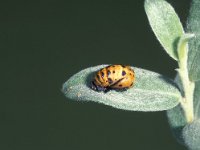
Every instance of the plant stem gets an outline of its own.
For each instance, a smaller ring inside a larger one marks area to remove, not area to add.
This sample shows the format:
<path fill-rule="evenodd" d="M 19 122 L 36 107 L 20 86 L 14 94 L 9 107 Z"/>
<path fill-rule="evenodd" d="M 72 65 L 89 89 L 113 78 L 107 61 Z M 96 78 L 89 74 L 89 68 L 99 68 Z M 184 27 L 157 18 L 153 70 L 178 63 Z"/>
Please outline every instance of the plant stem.
<path fill-rule="evenodd" d="M 190 123 L 193 121 L 194 117 L 193 100 L 193 96 L 195 85 L 195 83 L 190 81 L 189 79 L 188 72 L 187 64 L 188 56 L 188 42 L 189 38 L 193 37 L 195 35 L 189 34 L 187 35 L 181 39 L 180 40 L 178 47 L 179 63 L 178 61 L 179 69 L 176 70 L 178 71 L 182 84 L 183 96 L 181 100 L 181 104 L 185 114 L 186 120 L 189 124 Z"/>

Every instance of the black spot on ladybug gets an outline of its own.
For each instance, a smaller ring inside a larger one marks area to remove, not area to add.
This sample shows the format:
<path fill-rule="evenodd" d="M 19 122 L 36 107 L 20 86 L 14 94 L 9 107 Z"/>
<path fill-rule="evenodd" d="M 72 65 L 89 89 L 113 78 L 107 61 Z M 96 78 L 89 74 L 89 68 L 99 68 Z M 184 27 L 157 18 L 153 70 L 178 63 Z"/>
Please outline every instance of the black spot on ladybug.
<path fill-rule="evenodd" d="M 122 65 L 121 65 L 124 69 L 126 66 Z"/>
<path fill-rule="evenodd" d="M 104 77 L 104 73 L 102 71 L 101 73 L 102 79 Z"/>
<path fill-rule="evenodd" d="M 110 70 L 108 70 L 107 73 L 108 77 L 111 73 Z"/>
<path fill-rule="evenodd" d="M 114 83 L 113 82 L 111 78 L 108 78 L 109 85 L 110 84 Z"/>
<path fill-rule="evenodd" d="M 115 73 L 115 71 L 112 72 Z"/>
<path fill-rule="evenodd" d="M 123 77 L 124 75 L 125 77 L 126 73 L 123 69 L 122 74 Z"/>

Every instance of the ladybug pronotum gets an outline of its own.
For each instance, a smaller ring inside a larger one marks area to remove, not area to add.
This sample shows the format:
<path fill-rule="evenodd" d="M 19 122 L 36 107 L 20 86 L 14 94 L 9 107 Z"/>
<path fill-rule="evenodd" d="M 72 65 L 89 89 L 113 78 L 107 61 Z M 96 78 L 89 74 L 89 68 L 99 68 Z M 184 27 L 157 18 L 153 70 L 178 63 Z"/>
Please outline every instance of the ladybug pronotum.
<path fill-rule="evenodd" d="M 110 90 L 111 89 L 127 89 L 133 86 L 135 79 L 135 75 L 134 71 L 130 66 L 118 65 L 110 65 L 97 71 L 95 76 L 92 82 L 91 83 L 91 88 L 96 91 L 102 91 L 106 92 Z"/>

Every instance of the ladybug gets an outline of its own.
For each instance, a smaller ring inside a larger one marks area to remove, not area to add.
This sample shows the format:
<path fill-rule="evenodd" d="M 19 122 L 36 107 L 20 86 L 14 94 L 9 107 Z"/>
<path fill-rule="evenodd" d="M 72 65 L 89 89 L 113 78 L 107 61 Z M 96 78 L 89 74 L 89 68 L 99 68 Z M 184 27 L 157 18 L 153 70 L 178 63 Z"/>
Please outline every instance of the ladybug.
<path fill-rule="evenodd" d="M 114 89 L 119 90 L 117 89 L 125 90 L 133 86 L 135 79 L 135 75 L 134 71 L 130 66 L 120 65 L 110 65 L 97 71 L 92 82 L 91 83 L 91 88 L 96 91 L 100 91 L 107 92 L 111 89 Z"/>

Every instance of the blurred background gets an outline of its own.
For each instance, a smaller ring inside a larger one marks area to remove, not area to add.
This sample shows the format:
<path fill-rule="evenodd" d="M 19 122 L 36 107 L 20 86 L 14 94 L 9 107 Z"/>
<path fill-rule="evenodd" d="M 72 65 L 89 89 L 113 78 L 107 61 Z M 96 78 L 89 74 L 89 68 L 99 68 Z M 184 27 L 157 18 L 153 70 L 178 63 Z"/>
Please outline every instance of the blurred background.
<path fill-rule="evenodd" d="M 177 143 L 171 134 L 165 112 L 153 112 L 149 113 L 139 112 L 132 112 L 115 109 L 111 107 L 90 102 L 88 103 L 79 103 L 65 98 L 61 91 L 62 84 L 72 75 L 85 68 L 101 64 L 126 64 L 151 70 L 166 75 L 167 77 L 174 78 L 176 72 L 174 70 L 177 66 L 175 61 L 171 59 L 164 51 L 155 37 L 149 25 L 143 6 L 144 0 L 105 0 L 97 1 L 87 0 L 83 1 L 79 0 L 68 0 L 16 1 L 13 0 L 9 1 L 0 2 L 0 20 L 1 82 L 1 91 L 0 126 L 1 130 L 0 139 L 0 149 L 5 150 L 42 150 L 46 149 L 51 150 L 80 150 L 145 150 L 149 149 L 156 150 L 187 150 Z M 188 13 L 190 0 L 168 0 L 173 6 L 184 24 Z"/>

